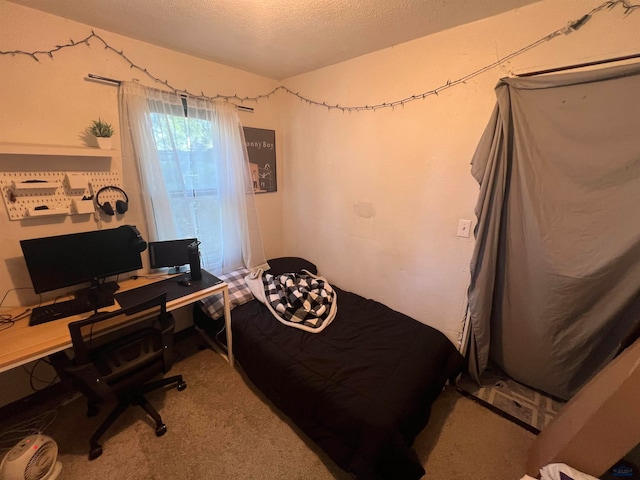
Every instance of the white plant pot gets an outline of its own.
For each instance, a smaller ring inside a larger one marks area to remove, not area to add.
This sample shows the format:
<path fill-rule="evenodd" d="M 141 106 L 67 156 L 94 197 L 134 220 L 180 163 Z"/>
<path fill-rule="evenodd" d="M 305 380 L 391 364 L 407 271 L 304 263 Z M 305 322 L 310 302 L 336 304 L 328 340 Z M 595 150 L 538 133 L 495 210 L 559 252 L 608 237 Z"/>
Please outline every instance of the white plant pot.
<path fill-rule="evenodd" d="M 96 137 L 96 140 L 99 148 L 102 149 L 108 150 L 112 148 L 112 141 L 111 137 Z"/>

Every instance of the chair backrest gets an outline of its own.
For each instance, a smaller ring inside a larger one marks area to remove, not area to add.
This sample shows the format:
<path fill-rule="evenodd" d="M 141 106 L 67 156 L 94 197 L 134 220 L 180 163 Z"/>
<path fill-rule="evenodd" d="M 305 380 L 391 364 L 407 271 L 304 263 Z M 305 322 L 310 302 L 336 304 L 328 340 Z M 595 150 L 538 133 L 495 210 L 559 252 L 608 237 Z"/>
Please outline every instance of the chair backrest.
<path fill-rule="evenodd" d="M 170 316 L 166 309 L 166 294 L 162 294 L 127 308 L 109 312 L 100 312 L 86 319 L 73 322 L 68 324 L 74 352 L 75 364 L 86 363 L 90 361 L 90 351 L 111 339 L 113 335 L 122 336 L 146 327 L 138 321 L 155 317 L 161 324 L 168 321 Z M 136 318 L 125 318 L 136 315 Z"/>
<path fill-rule="evenodd" d="M 70 323 L 69 326 L 74 354 L 72 361 L 63 366 L 64 373 L 90 389 L 94 395 L 104 399 L 112 398 L 113 392 L 119 390 L 119 382 L 127 386 L 127 377 L 135 378 L 135 382 L 148 380 L 144 377 L 160 372 L 166 373 L 171 366 L 173 354 L 173 336 L 175 325 L 172 315 L 166 310 L 166 293 L 133 306 L 112 312 L 103 312 L 86 319 Z"/>

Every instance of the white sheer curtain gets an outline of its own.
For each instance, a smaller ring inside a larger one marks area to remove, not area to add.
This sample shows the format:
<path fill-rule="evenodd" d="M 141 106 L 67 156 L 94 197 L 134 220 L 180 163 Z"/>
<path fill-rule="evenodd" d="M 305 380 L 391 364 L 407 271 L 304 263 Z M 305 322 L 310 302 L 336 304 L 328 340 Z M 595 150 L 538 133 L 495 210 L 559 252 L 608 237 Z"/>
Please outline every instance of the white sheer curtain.
<path fill-rule="evenodd" d="M 136 159 L 151 241 L 196 237 L 202 242 L 200 247 L 204 268 L 214 273 L 225 273 L 244 266 L 251 269 L 263 266 L 265 261 L 255 205 L 243 130 L 235 106 L 186 97 L 125 82 L 120 87 L 119 94 L 124 156 Z"/>

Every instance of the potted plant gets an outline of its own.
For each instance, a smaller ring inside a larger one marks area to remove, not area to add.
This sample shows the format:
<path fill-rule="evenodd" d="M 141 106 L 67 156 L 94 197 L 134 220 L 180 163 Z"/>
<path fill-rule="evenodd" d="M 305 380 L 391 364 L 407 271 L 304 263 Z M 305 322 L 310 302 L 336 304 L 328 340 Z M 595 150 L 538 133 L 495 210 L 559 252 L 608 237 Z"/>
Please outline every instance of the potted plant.
<path fill-rule="evenodd" d="M 88 130 L 96 138 L 99 148 L 104 149 L 111 149 L 111 137 L 114 133 L 113 127 L 108 123 L 103 121 L 99 118 L 98 120 L 94 120 Z"/>

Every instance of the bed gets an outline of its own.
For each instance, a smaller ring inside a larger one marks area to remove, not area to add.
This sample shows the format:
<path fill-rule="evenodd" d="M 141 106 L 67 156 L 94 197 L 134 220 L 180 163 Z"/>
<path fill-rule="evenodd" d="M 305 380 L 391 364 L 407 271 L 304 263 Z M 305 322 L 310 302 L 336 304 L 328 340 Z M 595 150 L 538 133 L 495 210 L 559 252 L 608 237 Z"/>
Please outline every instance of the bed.
<path fill-rule="evenodd" d="M 285 325 L 277 320 L 263 303 L 244 295 L 240 274 L 224 280 L 230 283 L 234 356 L 249 379 L 287 416 L 327 453 L 337 465 L 361 479 L 418 479 L 426 473 L 411 446 L 416 436 L 427 425 L 432 404 L 445 386 L 447 380 L 455 377 L 462 368 L 463 358 L 451 342 L 440 332 L 380 303 L 333 286 L 338 302 L 337 314 L 331 324 L 320 333 L 311 333 Z M 316 274 L 315 266 L 306 260 L 288 257 L 269 261 L 270 273 L 309 271 Z M 211 318 L 202 319 L 202 312 L 215 317 L 205 303 L 196 316 L 196 324 L 206 328 Z"/>

